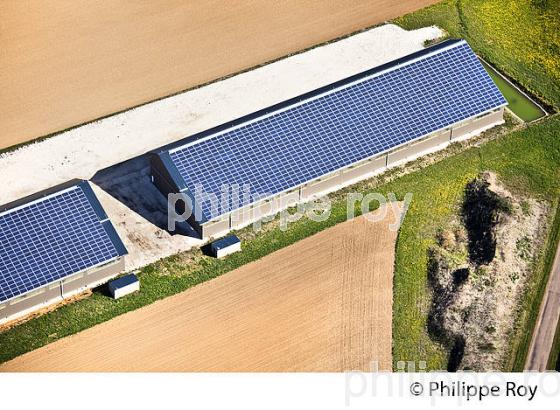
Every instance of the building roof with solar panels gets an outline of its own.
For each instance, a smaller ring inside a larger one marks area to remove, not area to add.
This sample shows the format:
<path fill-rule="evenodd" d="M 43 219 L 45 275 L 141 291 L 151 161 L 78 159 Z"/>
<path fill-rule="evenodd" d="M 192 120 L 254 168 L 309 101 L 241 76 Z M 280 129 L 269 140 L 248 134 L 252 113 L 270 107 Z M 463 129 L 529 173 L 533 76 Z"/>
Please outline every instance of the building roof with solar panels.
<path fill-rule="evenodd" d="M 114 276 L 122 271 L 124 264 L 119 262 L 127 253 L 126 249 L 87 181 L 76 181 L 34 196 L 0 208 L 0 319 L 50 301 L 70 295 L 102 282 L 109 277 Z"/>
<path fill-rule="evenodd" d="M 247 202 L 234 201 L 230 198 L 215 206 L 196 197 L 195 191 L 222 196 L 226 186 L 247 186 L 261 201 L 304 188 L 310 183 L 360 165 L 376 158 L 385 158 L 385 167 L 389 166 L 391 153 L 435 135 L 449 131 L 448 142 L 462 134 L 469 134 L 464 131 L 472 121 L 481 130 L 489 120 L 481 117 L 493 115 L 491 125 L 500 122 L 506 101 L 465 40 L 449 40 L 410 55 L 193 136 L 152 153 L 152 177 L 162 193 L 181 193 L 193 203 L 193 212 L 198 211 L 199 218 L 194 223 L 194 227 L 220 221 L 225 227 L 225 219 L 238 208 L 247 207 Z M 236 228 L 230 219 L 229 229 Z"/>

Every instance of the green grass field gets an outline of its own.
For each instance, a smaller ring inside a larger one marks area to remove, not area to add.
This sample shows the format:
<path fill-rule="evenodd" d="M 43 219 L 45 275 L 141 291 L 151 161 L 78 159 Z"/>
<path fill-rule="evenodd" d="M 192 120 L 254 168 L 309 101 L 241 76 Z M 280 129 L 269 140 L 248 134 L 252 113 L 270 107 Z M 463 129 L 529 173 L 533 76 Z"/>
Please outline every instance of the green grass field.
<path fill-rule="evenodd" d="M 560 0 L 444 0 L 435 5 L 397 19 L 396 23 L 407 29 L 413 29 L 432 25 L 436 25 L 446 30 L 450 36 L 464 38 L 482 56 L 501 71 L 522 85 L 525 89 L 556 109 L 560 109 Z"/>
<path fill-rule="evenodd" d="M 465 38 L 476 52 L 550 107 L 560 108 L 560 18 L 558 14 L 560 0 L 445 0 L 435 5 L 397 19 L 396 23 L 407 29 L 436 25 L 446 30 L 450 37 Z M 520 317 L 510 352 L 510 362 L 504 364 L 504 370 L 522 370 L 546 282 L 549 272 L 551 255 L 555 252 L 560 220 L 551 216 L 552 233 L 545 243 L 545 248 L 535 266 L 535 277 L 519 310 Z M 533 194 L 543 194 L 555 210 L 558 206 L 558 194 L 549 190 L 558 184 L 553 178 L 548 180 L 549 186 L 536 180 L 537 176 L 528 170 L 518 169 L 517 173 L 511 173 L 503 169 L 498 173 L 511 182 L 516 182 L 520 187 L 525 184 Z M 394 352 L 397 359 L 400 354 L 409 355 L 414 348 L 406 339 L 405 327 L 414 322 L 417 335 L 421 335 L 419 339 L 426 339 L 425 331 L 420 329 L 422 325 L 422 316 L 411 318 L 396 307 L 394 320 L 395 336 Z M 550 132 L 560 137 L 560 127 L 553 125 Z M 401 268 L 397 265 L 396 278 L 406 267 Z M 427 349 L 437 350 L 426 341 Z M 543 160 L 538 156 L 532 156 L 535 162 Z M 430 364 L 437 364 L 436 354 Z M 517 155 L 525 155 L 521 149 Z M 530 129 L 524 132 L 536 132 Z"/>
<path fill-rule="evenodd" d="M 431 167 L 417 175 L 406 176 L 396 183 L 404 185 L 415 194 L 414 202 L 401 229 L 397 249 L 394 290 L 393 349 L 394 360 L 426 361 L 430 369 L 445 369 L 447 357 L 429 337 L 426 330 L 426 317 L 431 298 L 427 286 L 427 250 L 434 242 L 435 230 L 443 226 L 456 214 L 466 182 L 475 177 L 481 170 L 494 170 L 508 187 L 519 193 L 526 194 L 556 204 L 559 192 L 556 182 L 559 175 L 560 145 L 557 138 L 560 122 L 557 118 L 552 121 L 514 133 L 500 140 L 490 142 L 479 149 L 472 149 Z M 535 288 L 548 273 L 542 268 L 543 263 L 538 261 L 535 271 L 535 285 L 527 294 L 524 304 L 530 306 L 539 304 L 538 294 Z M 519 322 L 519 330 L 526 329 L 528 325 L 528 317 Z M 521 348 L 516 338 L 513 342 L 512 356 Z"/>

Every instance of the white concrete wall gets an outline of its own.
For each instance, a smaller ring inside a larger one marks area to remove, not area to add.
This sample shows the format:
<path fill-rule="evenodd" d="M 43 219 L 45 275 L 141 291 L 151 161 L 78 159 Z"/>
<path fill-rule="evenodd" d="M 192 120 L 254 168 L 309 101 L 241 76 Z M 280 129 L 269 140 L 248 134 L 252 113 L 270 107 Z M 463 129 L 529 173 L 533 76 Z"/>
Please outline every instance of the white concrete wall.
<path fill-rule="evenodd" d="M 382 155 L 381 157 L 375 158 L 346 169 L 342 170 L 342 184 L 347 185 L 366 179 L 382 172 L 386 169 L 386 155 Z"/>
<path fill-rule="evenodd" d="M 230 225 L 230 219 L 229 215 L 226 215 L 221 218 L 215 221 L 210 222 L 202 225 L 202 236 L 205 238 L 216 238 L 222 236 L 231 230 Z"/>
<path fill-rule="evenodd" d="M 266 201 L 262 201 L 247 207 L 241 208 L 232 212 L 230 215 L 230 225 L 231 229 L 240 229 L 262 218 L 278 212 L 295 205 L 300 202 L 300 194 L 299 189 L 295 189 L 287 193 L 282 194 Z"/>
<path fill-rule="evenodd" d="M 114 299 L 118 299 L 140 290 L 140 283 L 141 282 L 137 281 L 123 287 L 116 289 L 113 291 L 110 290 Z"/>
<path fill-rule="evenodd" d="M 412 143 L 402 148 L 388 154 L 388 158 L 387 163 L 389 167 L 398 165 L 409 161 L 420 156 L 426 152 L 430 152 L 439 147 L 443 148 L 449 144 L 451 132 L 448 130 L 426 138 L 420 141 Z"/>
<path fill-rule="evenodd" d="M 228 255 L 241 251 L 241 243 L 239 242 L 234 244 L 233 244 L 217 251 L 216 256 L 218 258 L 222 258 Z"/>
<path fill-rule="evenodd" d="M 451 137 L 453 141 L 461 138 L 468 137 L 476 135 L 480 133 L 484 130 L 492 127 L 498 124 L 503 123 L 503 116 L 504 110 L 502 107 L 499 111 L 491 113 L 483 117 L 479 118 L 475 120 L 472 120 L 453 128 Z"/>
<path fill-rule="evenodd" d="M 323 195 L 326 193 L 331 192 L 339 187 L 343 184 L 342 171 L 337 171 L 336 173 L 326 176 L 318 180 L 309 183 L 305 185 L 301 188 L 301 193 L 300 200 L 305 201 L 313 199 Z"/>

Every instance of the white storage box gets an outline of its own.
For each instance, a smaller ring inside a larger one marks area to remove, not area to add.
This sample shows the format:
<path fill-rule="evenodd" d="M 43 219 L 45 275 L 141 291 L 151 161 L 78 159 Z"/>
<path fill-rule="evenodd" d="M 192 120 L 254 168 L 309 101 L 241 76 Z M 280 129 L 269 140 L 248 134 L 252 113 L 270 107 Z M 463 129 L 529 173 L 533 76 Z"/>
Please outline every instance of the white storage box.
<path fill-rule="evenodd" d="M 241 250 L 241 244 L 239 239 L 236 235 L 232 235 L 227 237 L 220 239 L 212 243 L 210 248 L 213 255 L 217 258 L 221 258 L 233 253 L 237 252 Z"/>
<path fill-rule="evenodd" d="M 139 291 L 140 287 L 140 282 L 136 275 L 130 274 L 119 278 L 112 281 L 108 284 L 109 291 L 111 295 L 114 299 L 118 299 L 122 297 L 130 294 L 134 292 Z"/>

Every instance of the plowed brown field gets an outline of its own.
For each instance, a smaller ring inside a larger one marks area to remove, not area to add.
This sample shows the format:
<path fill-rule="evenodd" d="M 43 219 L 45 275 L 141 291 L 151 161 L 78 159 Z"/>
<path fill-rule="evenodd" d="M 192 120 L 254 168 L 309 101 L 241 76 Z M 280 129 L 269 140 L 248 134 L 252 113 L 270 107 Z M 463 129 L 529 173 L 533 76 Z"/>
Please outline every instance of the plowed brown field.
<path fill-rule="evenodd" d="M 2 0 L 0 7 L 0 149 L 20 143 L 150 101 L 278 58 L 311 46 L 384 21 L 436 2 L 432 0 L 338 0 L 286 0 L 275 2 L 252 0 L 229 2 L 214 0 L 194 1 L 172 0 L 161 1 L 79 0 Z"/>
<path fill-rule="evenodd" d="M 390 212 L 384 221 L 372 222 L 360 217 L 322 232 L 276 252 L 260 260 L 174 296 L 69 337 L 15 359 L 0 366 L 0 371 L 324 371 L 369 370 L 371 361 L 378 361 L 380 369 L 391 370 L 392 282 L 396 233 L 387 228 L 394 219 Z"/>

